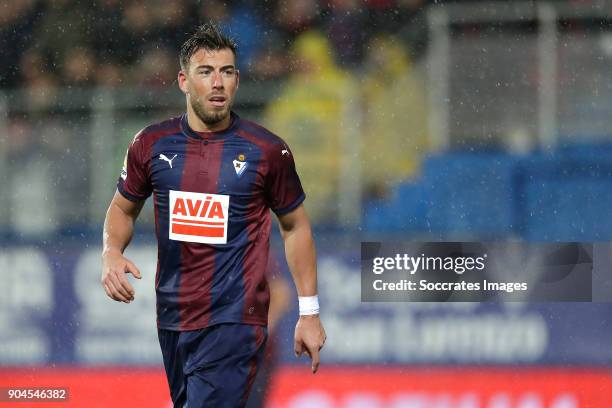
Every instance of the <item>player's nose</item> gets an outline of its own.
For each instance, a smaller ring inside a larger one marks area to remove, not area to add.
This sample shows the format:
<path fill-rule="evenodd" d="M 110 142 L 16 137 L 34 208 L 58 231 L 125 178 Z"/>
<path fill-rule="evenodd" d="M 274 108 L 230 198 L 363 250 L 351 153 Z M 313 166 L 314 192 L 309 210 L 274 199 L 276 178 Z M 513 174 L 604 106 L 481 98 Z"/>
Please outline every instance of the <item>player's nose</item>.
<path fill-rule="evenodd" d="M 212 87 L 216 89 L 221 88 L 223 88 L 223 84 L 222 77 L 221 73 L 213 73 L 212 78 Z"/>

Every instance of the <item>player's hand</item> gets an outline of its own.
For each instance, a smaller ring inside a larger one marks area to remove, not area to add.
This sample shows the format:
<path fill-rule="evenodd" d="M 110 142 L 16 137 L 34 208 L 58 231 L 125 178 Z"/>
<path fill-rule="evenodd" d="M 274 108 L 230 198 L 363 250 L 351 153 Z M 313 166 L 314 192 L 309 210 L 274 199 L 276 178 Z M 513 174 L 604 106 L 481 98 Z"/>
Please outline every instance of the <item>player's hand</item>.
<path fill-rule="evenodd" d="M 294 349 L 296 357 L 300 357 L 304 353 L 308 355 L 312 361 L 312 372 L 316 373 L 318 369 L 320 362 L 319 352 L 322 348 L 326 340 L 326 334 L 318 315 L 304 315 L 299 318 L 295 328 L 294 345 Z"/>
<path fill-rule="evenodd" d="M 119 252 L 108 251 L 103 253 L 102 260 L 103 266 L 101 282 L 107 295 L 114 300 L 129 303 L 134 300 L 135 291 L 127 279 L 126 274 L 131 273 L 136 279 L 141 279 L 141 274 L 136 266 Z"/>

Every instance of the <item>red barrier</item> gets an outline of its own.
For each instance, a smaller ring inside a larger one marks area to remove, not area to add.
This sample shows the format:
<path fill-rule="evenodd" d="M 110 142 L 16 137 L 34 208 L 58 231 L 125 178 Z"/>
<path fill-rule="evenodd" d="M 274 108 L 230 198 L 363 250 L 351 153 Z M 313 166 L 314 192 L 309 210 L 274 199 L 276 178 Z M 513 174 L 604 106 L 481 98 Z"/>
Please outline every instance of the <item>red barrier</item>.
<path fill-rule="evenodd" d="M 69 398 L 67 402 L 30 402 L 23 399 L 19 403 L 15 402 L 6 403 L 0 402 L 0 407 L 14 407 L 18 408 L 33 407 L 37 408 L 52 407 L 60 408 L 77 407 L 105 408 L 112 407 L 136 407 L 167 408 L 171 407 L 169 392 L 163 368 L 145 368 L 123 367 L 102 368 L 98 369 L 77 367 L 66 367 L 64 368 L 34 368 L 0 369 L 0 388 L 64 387 L 68 388 Z"/>
<path fill-rule="evenodd" d="M 384 407 L 395 408 L 609 408 L 612 404 L 612 372 L 600 369 L 508 368 L 395 368 L 350 366 L 339 368 L 323 367 L 313 376 L 307 368 L 281 367 L 275 374 L 268 403 L 268 408 L 380 408 Z M 0 407 L 105 407 L 124 407 L 170 408 L 171 405 L 165 376 L 161 368 L 112 367 L 99 369 L 75 367 L 58 368 L 32 368 L 0 369 L 0 388 L 67 387 L 69 391 L 69 401 L 48 403 L 41 402 L 5 403 L 0 401 Z"/>
<path fill-rule="evenodd" d="M 312 375 L 308 369 L 282 368 L 275 375 L 269 402 L 269 408 L 304 408 L 308 407 L 371 408 L 388 407 L 399 408 L 612 408 L 612 372 L 598 369 L 511 368 L 437 368 L 433 369 L 415 368 L 348 367 L 334 368 L 322 366 L 318 374 Z"/>

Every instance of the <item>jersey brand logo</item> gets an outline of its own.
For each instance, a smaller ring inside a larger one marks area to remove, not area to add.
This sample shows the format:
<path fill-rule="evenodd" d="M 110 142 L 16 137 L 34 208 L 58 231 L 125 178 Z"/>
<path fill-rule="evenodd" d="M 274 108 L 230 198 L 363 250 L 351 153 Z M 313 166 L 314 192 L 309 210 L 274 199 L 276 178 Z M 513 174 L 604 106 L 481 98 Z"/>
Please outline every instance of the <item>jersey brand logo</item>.
<path fill-rule="evenodd" d="M 289 156 L 290 154 L 288 150 L 289 149 L 284 149 L 281 151 L 281 155 L 285 156 Z"/>
<path fill-rule="evenodd" d="M 227 235 L 229 200 L 229 195 L 208 194 L 170 190 L 170 213 L 169 238 L 173 240 L 202 243 L 217 244 L 227 244 Z"/>
<path fill-rule="evenodd" d="M 172 161 L 177 157 L 176 153 L 170 160 L 165 154 L 160 154 L 158 159 L 168 162 L 171 169 L 172 169 Z"/>

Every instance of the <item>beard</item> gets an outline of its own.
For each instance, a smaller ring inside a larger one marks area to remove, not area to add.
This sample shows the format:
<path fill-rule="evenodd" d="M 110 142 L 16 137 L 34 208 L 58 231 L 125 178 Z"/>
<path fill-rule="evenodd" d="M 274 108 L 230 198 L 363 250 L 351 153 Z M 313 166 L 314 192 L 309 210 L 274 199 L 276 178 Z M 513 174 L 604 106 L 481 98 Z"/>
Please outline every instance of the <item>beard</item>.
<path fill-rule="evenodd" d="M 211 109 L 207 110 L 201 102 L 199 98 L 190 97 L 191 105 L 195 113 L 201 121 L 205 124 L 209 126 L 214 125 L 222 121 L 229 115 L 232 103 L 229 100 L 225 107 L 221 110 Z"/>

